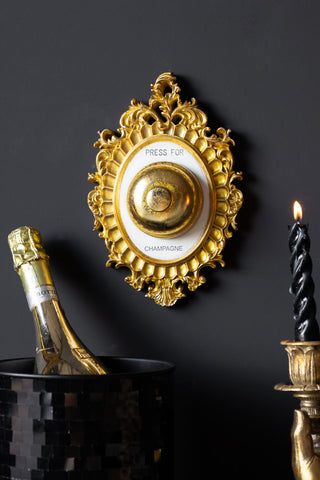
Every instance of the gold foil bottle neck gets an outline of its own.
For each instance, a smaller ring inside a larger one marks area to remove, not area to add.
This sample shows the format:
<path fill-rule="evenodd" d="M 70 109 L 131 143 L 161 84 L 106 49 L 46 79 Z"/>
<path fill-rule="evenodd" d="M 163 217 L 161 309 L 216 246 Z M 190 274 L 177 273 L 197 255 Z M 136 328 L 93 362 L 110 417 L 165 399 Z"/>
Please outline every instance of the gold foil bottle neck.
<path fill-rule="evenodd" d="M 14 267 L 20 278 L 27 298 L 28 305 L 34 319 L 36 335 L 35 373 L 41 374 L 92 375 L 104 374 L 108 373 L 103 365 L 84 345 L 72 329 L 65 316 L 60 304 L 54 285 L 49 266 L 48 257 L 44 249 L 39 231 L 30 226 L 23 226 L 12 231 L 8 236 L 8 242 L 13 257 Z"/>
<path fill-rule="evenodd" d="M 11 232 L 8 236 L 8 241 L 9 245 L 13 258 L 14 267 L 17 272 L 20 266 L 26 263 L 37 260 L 41 259 L 48 260 L 49 258 L 44 249 L 42 242 L 41 236 L 39 231 L 32 227 L 28 226 L 24 226 L 16 229 Z"/>

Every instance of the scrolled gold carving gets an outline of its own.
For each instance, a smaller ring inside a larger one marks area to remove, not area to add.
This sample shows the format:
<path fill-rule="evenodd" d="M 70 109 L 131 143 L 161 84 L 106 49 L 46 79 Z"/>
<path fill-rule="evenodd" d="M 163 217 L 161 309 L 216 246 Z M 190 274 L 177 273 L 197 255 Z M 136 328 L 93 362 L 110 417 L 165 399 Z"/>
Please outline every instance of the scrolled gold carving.
<path fill-rule="evenodd" d="M 211 134 L 207 122 L 207 115 L 199 109 L 194 98 L 189 101 L 181 101 L 180 89 L 172 73 L 162 73 L 151 87 L 152 93 L 148 105 L 133 99 L 127 111 L 121 116 L 120 126 L 116 132 L 106 129 L 99 132 L 99 137 L 94 146 L 99 149 L 96 159 L 97 172 L 89 174 L 89 181 L 99 184 L 88 194 L 88 204 L 94 216 L 94 228 L 104 240 L 110 253 L 107 266 L 128 267 L 132 273 L 125 280 L 138 291 L 148 286 L 147 296 L 162 306 L 170 306 L 185 295 L 183 285 L 193 292 L 206 280 L 199 273 L 204 266 L 215 268 L 217 264 L 224 266 L 222 254 L 226 239 L 232 237 L 232 230 L 237 228 L 236 217 L 243 200 L 242 192 L 236 188 L 233 182 L 242 179 L 242 175 L 233 171 L 233 157 L 230 149 L 234 144 L 228 129 L 218 128 L 215 134 Z M 196 152 L 208 169 L 215 193 L 215 203 L 214 214 L 205 237 L 188 255 L 172 262 L 166 261 L 154 261 L 135 248 L 122 233 L 115 208 L 114 197 L 121 168 L 128 156 L 144 142 L 166 136 L 182 144 Z"/>

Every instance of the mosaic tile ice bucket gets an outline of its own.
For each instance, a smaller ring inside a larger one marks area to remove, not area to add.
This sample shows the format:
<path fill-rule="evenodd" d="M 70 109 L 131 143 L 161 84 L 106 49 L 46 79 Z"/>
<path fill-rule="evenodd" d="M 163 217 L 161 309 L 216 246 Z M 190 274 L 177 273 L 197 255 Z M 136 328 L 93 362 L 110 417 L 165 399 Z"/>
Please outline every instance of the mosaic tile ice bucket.
<path fill-rule="evenodd" d="M 113 357 L 101 358 L 109 367 L 113 373 L 107 376 L 70 376 L 32 375 L 34 359 L 19 359 L 0 361 L 0 480 L 172 480 L 173 474 L 173 364 L 155 360 Z"/>

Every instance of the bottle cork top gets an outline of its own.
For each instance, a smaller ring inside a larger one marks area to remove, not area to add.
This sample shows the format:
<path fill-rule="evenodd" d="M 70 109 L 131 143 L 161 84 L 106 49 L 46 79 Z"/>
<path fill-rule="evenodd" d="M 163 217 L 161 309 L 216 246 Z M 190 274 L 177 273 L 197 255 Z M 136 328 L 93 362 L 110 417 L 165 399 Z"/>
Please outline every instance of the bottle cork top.
<path fill-rule="evenodd" d="M 15 270 L 18 270 L 21 265 L 29 262 L 41 259 L 48 260 L 48 256 L 45 251 L 43 246 L 41 236 L 39 231 L 32 227 L 27 226 L 23 226 L 16 229 L 11 232 L 8 236 L 8 241 L 11 252 L 13 257 L 13 261 Z"/>

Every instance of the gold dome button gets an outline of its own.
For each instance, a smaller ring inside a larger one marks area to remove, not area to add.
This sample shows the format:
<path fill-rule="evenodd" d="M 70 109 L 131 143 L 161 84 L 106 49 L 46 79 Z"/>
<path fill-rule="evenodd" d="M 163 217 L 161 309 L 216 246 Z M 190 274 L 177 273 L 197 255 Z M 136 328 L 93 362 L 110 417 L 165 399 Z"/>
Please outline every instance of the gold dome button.
<path fill-rule="evenodd" d="M 147 205 L 149 206 L 151 210 L 153 210 L 157 212 L 161 212 L 166 210 L 170 205 L 171 201 L 171 196 L 170 191 L 166 188 L 159 186 L 157 186 L 148 191 L 146 198 Z"/>
<path fill-rule="evenodd" d="M 127 207 L 132 220 L 144 232 L 157 237 L 174 237 L 183 233 L 193 225 L 197 218 L 201 210 L 202 204 L 202 193 L 200 185 L 194 174 L 180 165 L 167 162 L 162 163 L 154 163 L 142 169 L 133 179 L 128 189 L 127 202 Z"/>

